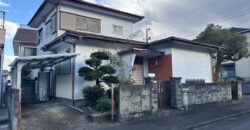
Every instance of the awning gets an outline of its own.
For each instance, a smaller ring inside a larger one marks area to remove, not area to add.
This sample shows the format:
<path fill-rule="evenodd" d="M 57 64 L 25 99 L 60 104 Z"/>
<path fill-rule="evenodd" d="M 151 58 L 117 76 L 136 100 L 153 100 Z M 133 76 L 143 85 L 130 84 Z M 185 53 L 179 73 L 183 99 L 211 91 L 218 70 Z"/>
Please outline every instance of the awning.
<path fill-rule="evenodd" d="M 34 69 L 39 68 L 50 67 L 54 65 L 79 55 L 80 54 L 75 54 L 71 53 L 69 54 L 59 54 L 47 55 L 35 56 L 23 57 L 19 57 L 15 59 L 13 63 L 9 65 L 11 68 L 12 69 L 19 63 L 23 63 L 23 67 L 21 68 L 30 69 Z"/>
<path fill-rule="evenodd" d="M 164 52 L 161 52 L 148 49 L 136 48 L 130 48 L 132 49 L 124 50 L 119 52 L 119 55 L 122 55 L 128 53 L 132 53 L 137 55 L 135 56 L 146 57 L 156 57 L 164 55 Z"/>

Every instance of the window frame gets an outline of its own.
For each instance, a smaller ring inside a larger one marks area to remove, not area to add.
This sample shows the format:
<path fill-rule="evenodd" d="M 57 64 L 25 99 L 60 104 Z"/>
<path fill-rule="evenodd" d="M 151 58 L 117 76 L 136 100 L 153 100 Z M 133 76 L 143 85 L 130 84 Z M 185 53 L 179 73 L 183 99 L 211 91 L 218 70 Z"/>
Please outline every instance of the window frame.
<path fill-rule="evenodd" d="M 56 33 L 57 31 L 57 16 L 55 12 L 50 18 L 50 34 L 52 34 L 52 35 Z M 54 29 L 53 27 L 54 24 Z"/>
<path fill-rule="evenodd" d="M 36 56 L 37 54 L 37 48 L 28 47 L 24 47 L 23 52 L 23 56 L 25 57 L 32 56 Z M 25 52 L 26 49 L 32 49 L 33 50 L 31 55 L 25 55 L 26 53 L 25 54 L 26 50 Z"/>
<path fill-rule="evenodd" d="M 123 35 L 123 26 L 119 25 L 117 25 L 113 24 L 112 27 L 112 33 L 114 34 Z M 118 30 L 120 27 L 120 32 L 118 32 L 117 28 Z"/>
<path fill-rule="evenodd" d="M 40 28 L 37 33 L 38 33 L 38 42 L 37 40 L 38 46 L 40 44 L 43 39 L 43 28 Z"/>

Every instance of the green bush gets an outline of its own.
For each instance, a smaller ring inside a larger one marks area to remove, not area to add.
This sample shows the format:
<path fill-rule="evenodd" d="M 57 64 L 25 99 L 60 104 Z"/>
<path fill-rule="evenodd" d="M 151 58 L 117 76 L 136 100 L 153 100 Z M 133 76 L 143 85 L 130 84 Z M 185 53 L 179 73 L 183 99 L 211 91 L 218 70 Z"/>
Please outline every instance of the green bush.
<path fill-rule="evenodd" d="M 104 97 L 100 98 L 98 101 L 97 99 L 97 104 L 95 108 L 96 108 L 96 111 L 101 112 L 105 112 L 110 110 L 111 108 L 110 99 L 107 98 L 107 97 Z"/>
<path fill-rule="evenodd" d="M 97 104 L 97 100 L 101 98 L 101 97 L 105 95 L 104 94 L 105 90 L 102 88 L 97 86 L 93 87 L 87 87 L 83 89 L 84 100 L 85 99 L 87 103 L 87 104 L 91 106 L 92 107 L 93 107 Z"/>
<path fill-rule="evenodd" d="M 95 58 L 101 60 L 109 60 L 110 58 L 109 53 L 104 51 L 101 51 L 97 52 L 93 52 L 90 57 L 93 58 Z"/>
<path fill-rule="evenodd" d="M 114 94 L 115 106 L 118 107 L 119 101 L 119 89 L 120 88 L 116 87 L 114 89 Z M 111 89 L 108 89 L 106 92 L 107 97 L 110 99 L 111 99 Z"/>
<path fill-rule="evenodd" d="M 106 76 L 102 78 L 104 79 L 103 80 L 105 83 L 110 85 L 111 84 L 115 84 L 119 83 L 119 81 L 117 77 L 118 76 Z"/>

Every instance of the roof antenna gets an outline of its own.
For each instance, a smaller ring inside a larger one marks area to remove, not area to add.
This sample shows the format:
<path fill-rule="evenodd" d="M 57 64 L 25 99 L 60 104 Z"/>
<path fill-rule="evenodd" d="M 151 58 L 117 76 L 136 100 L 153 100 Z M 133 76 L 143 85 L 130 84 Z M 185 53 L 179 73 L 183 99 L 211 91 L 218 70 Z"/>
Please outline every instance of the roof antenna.
<path fill-rule="evenodd" d="M 149 35 L 149 31 L 152 29 L 148 28 L 146 30 L 146 44 L 150 43 L 149 42 L 150 39 L 151 41 L 151 37 Z"/>

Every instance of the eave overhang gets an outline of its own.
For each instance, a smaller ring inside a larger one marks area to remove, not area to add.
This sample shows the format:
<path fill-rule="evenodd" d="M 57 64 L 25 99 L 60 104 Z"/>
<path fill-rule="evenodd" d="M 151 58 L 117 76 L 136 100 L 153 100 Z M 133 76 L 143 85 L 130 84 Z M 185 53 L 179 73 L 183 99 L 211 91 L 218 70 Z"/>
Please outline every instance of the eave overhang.
<path fill-rule="evenodd" d="M 206 49 L 210 51 L 211 52 L 215 52 L 221 50 L 225 49 L 224 48 L 223 46 L 219 46 L 205 43 L 198 42 L 190 40 L 174 37 L 168 37 L 170 38 L 163 39 L 156 41 L 152 42 L 146 46 L 149 48 L 159 45 L 180 45 L 194 47 Z"/>
<path fill-rule="evenodd" d="M 62 42 L 68 42 L 65 40 L 69 38 L 77 40 L 89 39 L 105 41 L 119 44 L 128 45 L 132 45 L 138 47 L 143 47 L 145 46 L 145 42 L 136 41 L 124 39 L 117 38 L 105 36 L 101 35 L 85 33 L 81 33 L 77 32 L 68 31 L 66 32 L 49 43 L 45 45 L 41 48 L 42 50 L 46 51 L 51 47 L 56 44 Z M 74 44 L 73 42 L 72 44 Z"/>
<path fill-rule="evenodd" d="M 143 57 L 150 57 L 148 58 L 153 57 L 163 56 L 164 54 L 164 52 L 156 51 L 148 49 L 136 48 L 132 48 L 130 49 L 129 49 L 118 52 L 119 55 L 122 55 L 130 53 L 136 54 L 136 56 Z"/>

